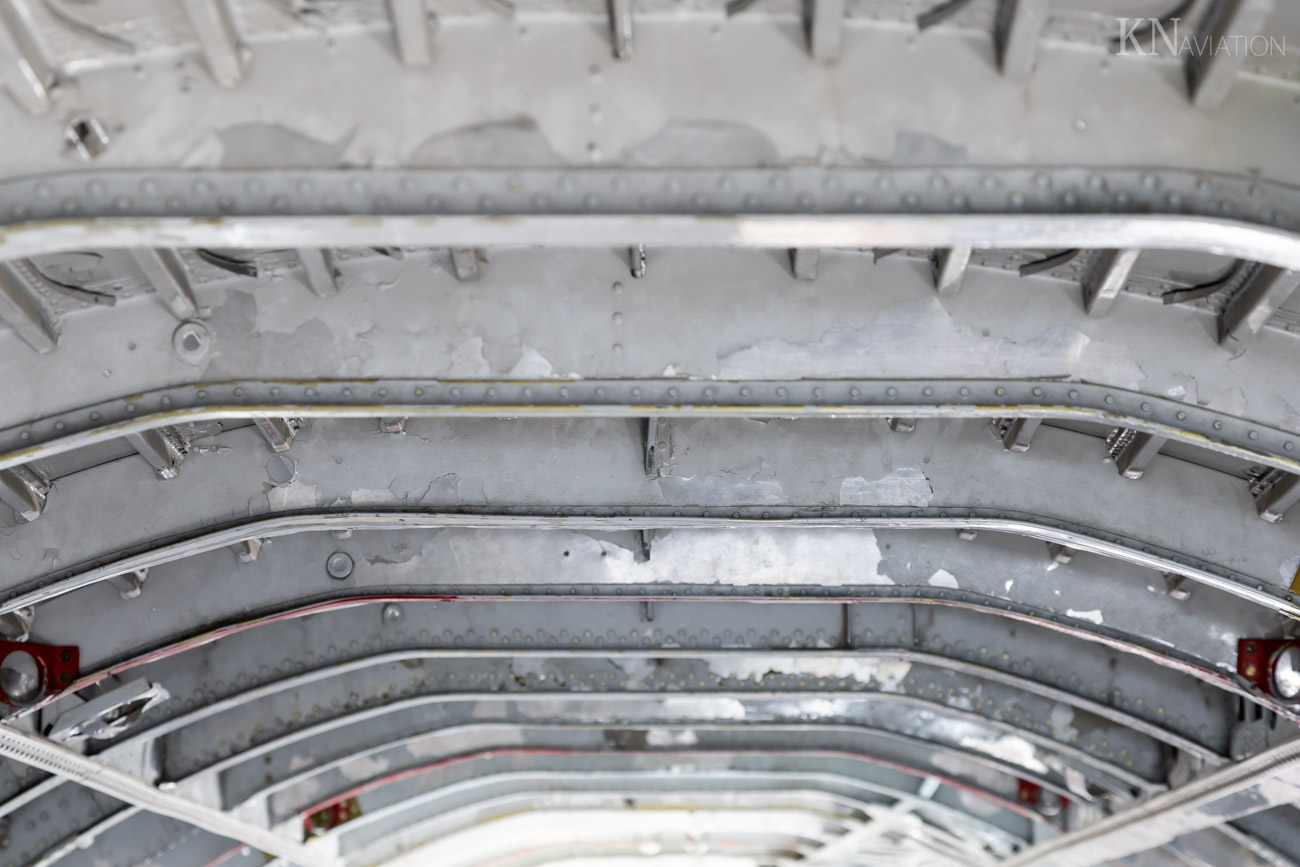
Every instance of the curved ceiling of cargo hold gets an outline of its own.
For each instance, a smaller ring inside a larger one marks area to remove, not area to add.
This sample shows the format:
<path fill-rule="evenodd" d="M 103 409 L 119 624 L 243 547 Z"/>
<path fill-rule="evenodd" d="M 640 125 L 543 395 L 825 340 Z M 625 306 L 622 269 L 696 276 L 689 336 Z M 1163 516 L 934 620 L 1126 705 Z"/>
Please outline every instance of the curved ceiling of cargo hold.
<path fill-rule="evenodd" d="M 999 863 L 1156 797 L 1283 741 L 1297 717 L 1286 666 L 1296 541 L 1290 523 L 1260 520 L 1261 468 L 1217 442 L 1169 436 L 1147 451 L 1103 414 L 1016 419 L 1006 409 L 914 404 L 916 417 L 887 416 L 892 391 L 966 385 L 821 381 L 824 397 L 852 388 L 868 399 L 795 412 L 787 391 L 812 384 L 649 382 L 638 384 L 331 382 L 202 386 L 227 403 L 215 418 L 65 442 L 58 453 L 15 464 L 46 487 L 37 514 L 8 528 L 3 626 L 30 648 L 77 648 L 72 682 L 23 696 L 12 720 L 109 767 L 144 775 L 160 791 L 294 841 L 333 863 L 559 863 L 628 858 L 738 863 Z M 176 863 L 237 863 L 250 855 L 215 828 L 190 832 L 127 797 L 107 798 L 55 777 L 17 770 L 7 786 L 10 850 L 48 864 L 133 863 L 169 846 Z M 655 389 L 751 389 L 752 403 L 708 414 L 680 405 L 644 420 L 633 407 L 525 406 L 506 419 L 506 403 L 446 408 L 453 393 L 594 388 Z M 1275 830 L 1209 822 L 1168 837 L 1163 850 L 1278 858 Z M 357 403 L 290 416 L 235 409 L 241 389 L 274 388 L 350 393 Z M 436 392 L 438 414 L 416 406 L 415 391 Z M 1239 651 L 1258 641 L 1257 671 Z M 382 388 L 392 406 L 364 406 Z"/>
<path fill-rule="evenodd" d="M 1080 0 L 639 2 L 501 3 L 431 3 L 414 0 L 135 0 L 131 3 L 0 0 L 0 466 L 0 865 L 523 867 L 879 867 L 1300 864 L 1299 587 L 1300 407 L 1300 186 L 1295 57 L 1134 51 L 1182 21 L 1194 37 L 1300 33 L 1297 10 L 1279 0 Z M 1113 29 L 1123 15 L 1154 16 L 1129 40 Z"/>
<path fill-rule="evenodd" d="M 1273 772 L 1293 761 L 1300 647 L 1293 639 L 1300 540 L 1286 514 L 1299 496 L 1295 417 L 1276 376 L 1295 361 L 1290 270 L 1238 261 L 1230 243 L 1204 251 L 1099 249 L 1088 219 L 987 223 L 980 253 L 928 249 L 957 236 L 889 236 L 946 223 L 902 214 L 809 216 L 797 189 L 864 179 L 824 171 L 727 178 L 796 192 L 776 234 L 729 248 L 694 247 L 672 220 L 630 218 L 620 231 L 671 230 L 644 254 L 634 234 L 571 247 L 206 249 L 42 254 L 6 265 L 10 325 L 5 362 L 31 371 L 0 411 L 0 498 L 4 498 L 0 685 L 14 707 L 0 749 L 21 762 L 0 785 L 14 863 L 237 863 L 271 854 L 287 864 L 554 864 L 634 859 L 699 863 L 1138 863 L 1133 857 L 1283 865 L 1291 857 L 1294 789 Z M 913 250 L 790 250 L 810 228 L 927 245 Z M 174 222 L 132 219 L 123 226 L 148 245 L 194 242 Z M 514 241 L 559 223 L 477 215 L 451 231 L 508 228 Z M 976 192 L 1016 179 L 970 175 L 971 207 L 996 210 Z M 570 186 L 613 183 L 597 173 L 572 173 Z M 929 172 L 889 179 L 934 187 Z M 698 338 L 684 320 L 719 323 Z M 47 221 L 16 232 L 74 229 Z M 82 241 L 115 224 L 104 214 Z"/>
<path fill-rule="evenodd" d="M 1294 413 L 1276 384 L 1295 354 L 1288 270 L 1234 262 L 1236 252 L 986 249 L 952 272 L 952 251 L 824 249 L 815 254 L 744 248 L 635 247 L 501 248 L 455 249 L 48 253 L 7 266 L 10 293 L 61 309 L 60 330 L 40 356 L 41 306 L 12 317 L 7 360 L 31 370 L 0 431 L 4 553 L 0 566 L 1 687 L 14 706 L 0 748 L 21 761 L 0 786 L 14 863 L 255 863 L 266 853 L 288 864 L 781 864 L 1137 863 L 1154 858 L 1279 865 L 1292 856 L 1293 789 L 1249 765 L 1286 766 L 1300 709 L 1300 644 L 1292 641 L 1300 540 L 1285 514 L 1299 496 Z M 921 224 L 844 213 L 846 230 L 871 233 Z M 683 316 L 717 316 L 718 328 L 693 338 Z M 354 335 L 353 355 L 338 361 L 339 334 Z M 66 375 L 89 363 L 103 382 Z M 800 183 L 853 179 L 819 171 Z M 545 312 L 519 318 L 545 292 Z"/>

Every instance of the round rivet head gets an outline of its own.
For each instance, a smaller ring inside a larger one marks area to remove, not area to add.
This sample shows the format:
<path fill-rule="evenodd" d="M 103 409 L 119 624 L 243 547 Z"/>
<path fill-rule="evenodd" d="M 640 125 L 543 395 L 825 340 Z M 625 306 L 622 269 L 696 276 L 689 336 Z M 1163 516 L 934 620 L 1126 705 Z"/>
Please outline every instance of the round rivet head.
<path fill-rule="evenodd" d="M 400 605 L 393 603 L 387 603 L 382 610 L 382 621 L 386 624 L 394 624 L 400 622 L 404 616 L 404 611 Z M 351 567 L 351 561 L 349 560 L 348 568 L 350 573 Z M 348 555 L 340 554 L 333 555 L 346 557 Z"/>
<path fill-rule="evenodd" d="M 348 578 L 352 573 L 354 565 L 353 559 L 346 553 L 339 551 L 330 555 L 326 563 L 326 568 L 329 576 L 337 580 L 343 580 Z"/>

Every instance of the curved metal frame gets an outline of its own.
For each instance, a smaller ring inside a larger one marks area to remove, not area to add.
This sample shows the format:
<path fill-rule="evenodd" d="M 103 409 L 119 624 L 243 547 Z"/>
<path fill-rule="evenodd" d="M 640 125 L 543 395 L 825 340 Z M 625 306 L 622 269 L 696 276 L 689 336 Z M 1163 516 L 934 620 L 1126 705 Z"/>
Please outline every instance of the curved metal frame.
<path fill-rule="evenodd" d="M 779 650 L 749 650 L 745 656 L 816 660 L 837 656 L 874 660 L 920 662 L 1008 686 L 1080 709 L 1193 755 L 1212 766 L 1222 761 L 1222 757 L 1192 740 L 1128 714 L 1121 709 L 996 669 L 932 653 L 895 649 L 874 650 L 868 648 L 837 654 L 820 651 Z M 109 750 L 141 741 L 157 738 L 261 698 L 350 672 L 397 662 L 402 663 L 423 659 L 472 658 L 606 658 L 609 652 L 595 651 L 513 649 L 508 651 L 433 649 L 393 651 L 343 662 L 332 662 L 325 666 L 263 684 L 163 720 L 115 741 Z M 631 659 L 722 658 L 740 653 L 696 650 L 621 650 L 618 656 Z M 522 697 L 488 692 L 478 700 L 519 701 Z M 636 692 L 619 692 L 619 701 L 631 701 L 638 697 Z M 17 798 L 0 804 L 0 815 L 6 814 Z M 748 699 L 762 698 L 761 692 L 742 693 Z M 100 674 L 83 679 L 82 684 L 91 684 Z M 446 700 L 460 700 L 464 694 L 458 694 Z M 16 716 L 24 716 L 32 711 L 26 708 Z M 723 694 L 708 693 L 713 698 Z"/>
<path fill-rule="evenodd" d="M 1137 430 L 1271 468 L 1300 473 L 1300 458 L 1292 458 L 1300 434 L 1248 422 L 1237 416 L 1155 394 L 1088 383 L 1044 380 L 793 380 L 704 382 L 689 380 L 472 380 L 338 380 L 197 383 L 117 398 L 0 431 L 0 470 L 174 424 L 276 417 L 351 419 L 393 417 L 416 418 L 566 417 L 585 418 L 959 418 L 982 419 L 1018 418 L 1094 422 Z"/>
<path fill-rule="evenodd" d="M 323 530 L 353 531 L 451 527 L 474 528 L 601 530 L 727 529 L 768 526 L 772 527 L 894 529 L 966 529 L 1011 533 L 1117 559 L 1161 572 L 1173 572 L 1267 608 L 1300 618 L 1300 605 L 1291 593 L 1271 593 L 1227 578 L 1185 557 L 1158 553 L 1137 543 L 1124 544 L 1101 533 L 1068 527 L 1050 518 L 1009 517 L 1005 511 L 988 509 L 875 509 L 871 507 L 844 507 L 825 517 L 792 517 L 809 513 L 807 508 L 775 507 L 741 507 L 735 511 L 754 516 L 729 518 L 704 516 L 700 510 L 656 506 L 648 517 L 640 507 L 619 515 L 612 507 L 577 507 L 527 514 L 380 512 L 303 513 L 248 520 L 223 530 L 212 531 L 141 554 L 132 555 L 66 578 L 44 582 L 44 586 L 0 601 L 0 613 L 11 613 L 123 574 L 252 539 L 266 539 L 295 533 Z M 764 520 L 759 512 L 776 514 Z"/>
<path fill-rule="evenodd" d="M 1059 169 L 1057 184 L 1034 185 L 1032 171 L 994 168 L 882 168 L 867 170 L 706 170 L 426 171 L 126 172 L 100 174 L 98 195 L 85 196 L 86 175 L 55 175 L 6 181 L 6 196 L 22 216 L 5 229 L 0 255 L 16 259 L 69 250 L 172 246 L 225 248 L 363 246 L 475 247 L 527 244 L 562 246 L 839 247 L 926 248 L 973 247 L 1200 250 L 1300 270 L 1300 241 L 1286 203 L 1295 204 L 1293 188 L 1249 177 L 1185 171 Z M 1260 195 L 1277 203 L 1277 227 L 1224 216 L 1218 202 L 1229 202 L 1231 212 L 1251 214 Z M 1062 206 L 1052 186 L 1073 188 L 1075 213 L 1051 213 Z M 1198 179 L 1216 184 L 1220 192 L 1212 202 L 1197 194 Z M 966 213 L 953 213 L 954 190 L 963 191 Z M 135 202 L 144 179 L 149 181 L 144 205 Z M 762 209 L 744 197 L 762 189 Z M 1111 196 L 1110 189 L 1127 191 L 1122 205 Z M 1178 193 L 1178 209 L 1169 207 L 1170 192 Z M 1020 199 L 1008 199 L 1005 189 L 1020 190 Z M 67 218 L 68 209 L 94 218 Z M 664 187 L 669 176 L 677 179 L 676 189 Z M 890 178 L 882 196 L 878 178 Z"/>

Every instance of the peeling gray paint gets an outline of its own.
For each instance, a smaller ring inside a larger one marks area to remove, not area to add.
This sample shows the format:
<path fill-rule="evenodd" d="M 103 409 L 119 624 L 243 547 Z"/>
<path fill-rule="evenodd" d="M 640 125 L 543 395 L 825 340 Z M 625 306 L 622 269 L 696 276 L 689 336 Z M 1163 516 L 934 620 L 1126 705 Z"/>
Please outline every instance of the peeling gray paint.
<path fill-rule="evenodd" d="M 338 165 L 343 154 L 354 137 L 355 131 L 347 133 L 339 141 L 332 143 L 319 140 L 301 132 L 276 124 L 246 123 L 232 126 L 213 133 L 220 147 L 220 166 L 230 169 L 271 169 L 288 165 L 297 168 L 329 167 Z"/>
<path fill-rule="evenodd" d="M 897 692 L 911 668 L 911 663 L 903 660 L 841 656 L 821 659 L 817 658 L 773 655 L 750 655 L 734 659 L 716 658 L 709 660 L 709 669 L 720 677 L 733 677 L 743 680 L 751 679 L 760 680 L 770 674 L 777 674 L 832 679 L 852 678 L 863 683 L 876 682 L 884 692 Z"/>
<path fill-rule="evenodd" d="M 928 506 L 933 496 L 933 490 L 927 477 L 921 470 L 914 468 L 900 468 L 879 479 L 869 481 L 860 476 L 846 477 L 841 484 L 839 494 L 839 505 L 904 506 Z"/>
<path fill-rule="evenodd" d="M 773 477 L 771 468 L 759 471 L 748 478 L 735 473 L 718 471 L 697 474 L 689 476 L 669 476 L 659 479 L 658 483 L 667 501 L 672 504 L 688 504 L 732 501 L 738 504 L 774 505 L 785 501 L 785 494 L 781 483 Z"/>
<path fill-rule="evenodd" d="M 724 379 L 811 377 L 888 377 L 906 367 L 914 377 L 945 376 L 955 369 L 980 369 L 994 377 L 1064 377 L 1110 383 L 1120 387 L 1135 388 L 1147 377 L 1128 346 L 1097 340 L 1069 326 L 1056 326 L 1030 340 L 1016 341 L 979 334 L 966 327 L 954 327 L 938 299 L 897 305 L 858 329 L 844 324 L 830 327 L 812 344 L 797 345 L 775 338 L 720 355 L 717 376 Z"/>
<path fill-rule="evenodd" d="M 457 167 L 466 165 L 508 167 L 524 166 L 537 167 L 566 165 L 566 161 L 553 148 L 534 120 L 528 117 L 521 116 L 513 119 L 496 121 L 465 127 L 432 136 L 416 147 L 405 164 L 414 167 Z"/>
<path fill-rule="evenodd" d="M 761 131 L 741 123 L 723 121 L 675 120 L 670 121 L 648 139 L 628 149 L 624 159 L 628 165 L 641 166 L 668 165 L 690 167 L 759 167 L 779 164 L 780 158 L 776 147 Z"/>
<path fill-rule="evenodd" d="M 938 569 L 930 578 L 928 582 L 930 586 L 957 589 L 959 586 L 955 576 L 943 569 Z"/>

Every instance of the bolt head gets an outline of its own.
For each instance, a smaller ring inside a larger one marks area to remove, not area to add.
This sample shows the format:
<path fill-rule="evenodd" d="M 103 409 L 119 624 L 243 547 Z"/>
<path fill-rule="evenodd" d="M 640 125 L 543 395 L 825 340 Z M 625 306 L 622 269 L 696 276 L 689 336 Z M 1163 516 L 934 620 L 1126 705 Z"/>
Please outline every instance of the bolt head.
<path fill-rule="evenodd" d="M 339 551 L 331 554 L 327 560 L 326 566 L 328 574 L 333 578 L 337 580 L 345 580 L 351 575 L 354 567 L 354 562 L 352 558 L 344 552 Z"/>

